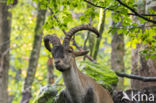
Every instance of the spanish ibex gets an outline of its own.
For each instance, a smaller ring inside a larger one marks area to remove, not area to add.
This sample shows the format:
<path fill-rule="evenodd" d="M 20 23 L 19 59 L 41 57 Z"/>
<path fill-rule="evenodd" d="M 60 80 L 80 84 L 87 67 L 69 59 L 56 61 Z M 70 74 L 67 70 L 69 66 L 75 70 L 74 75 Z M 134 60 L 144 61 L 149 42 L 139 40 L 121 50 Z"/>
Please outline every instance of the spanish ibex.
<path fill-rule="evenodd" d="M 78 69 L 75 61 L 75 57 L 80 56 L 86 55 L 89 52 L 87 51 L 83 51 L 77 52 L 73 51 L 72 47 L 70 46 L 69 46 L 72 36 L 77 32 L 83 30 L 89 30 L 93 32 L 98 36 L 99 36 L 99 32 L 93 27 L 88 25 L 81 25 L 73 28 L 68 32 L 67 32 L 62 45 L 59 38 L 54 34 L 55 35 L 48 35 L 44 37 L 44 42 L 45 46 L 52 54 L 55 61 L 55 63 L 56 69 L 62 72 L 64 83 L 66 87 L 66 89 L 64 92 L 65 96 L 67 97 L 68 101 L 67 103 L 113 103 L 113 101 L 108 91 L 101 86 L 102 85 L 97 84 L 95 80 L 94 80 L 88 76 L 79 71 L 79 69 Z M 53 47 L 52 49 L 50 45 L 52 42 Z"/>

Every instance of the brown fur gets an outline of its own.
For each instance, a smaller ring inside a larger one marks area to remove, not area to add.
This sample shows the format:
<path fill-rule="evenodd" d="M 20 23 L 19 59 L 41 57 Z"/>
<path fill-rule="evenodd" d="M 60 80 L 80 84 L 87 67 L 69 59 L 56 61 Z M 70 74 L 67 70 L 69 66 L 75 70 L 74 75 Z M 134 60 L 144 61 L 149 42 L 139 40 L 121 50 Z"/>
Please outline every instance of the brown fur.
<path fill-rule="evenodd" d="M 66 91 L 70 98 L 69 98 L 72 102 L 73 103 L 113 103 L 113 102 L 112 98 L 107 90 L 100 85 L 96 83 L 97 82 L 88 76 L 79 71 L 76 65 L 75 60 L 72 60 L 71 68 L 70 69 L 63 72 L 62 71 L 64 82 L 66 87 Z M 85 102 L 89 100 L 90 100 L 90 98 L 92 102 Z"/>
<path fill-rule="evenodd" d="M 83 51 L 82 50 L 79 54 L 78 51 L 76 54 L 73 50 L 72 47 L 64 47 L 60 45 L 61 46 L 53 47 L 52 52 L 55 62 L 56 69 L 57 69 L 61 72 L 62 72 L 63 77 L 64 81 L 64 83 L 66 87 L 65 93 L 67 98 L 72 102 L 70 103 L 113 103 L 113 102 L 112 98 L 107 90 L 100 85 L 96 83 L 97 82 L 88 76 L 79 71 L 79 69 L 78 69 L 75 61 L 75 57 L 78 56 L 87 54 L 89 52 Z"/>
<path fill-rule="evenodd" d="M 64 37 L 63 46 L 60 42 L 59 38 L 55 35 L 48 35 L 44 37 L 44 43 L 46 48 L 51 52 L 53 56 L 55 61 L 55 65 L 56 69 L 62 72 L 63 77 L 65 86 L 66 86 L 66 91 L 65 89 L 64 93 L 68 99 L 66 99 L 72 103 L 113 103 L 112 97 L 110 96 L 109 92 L 100 85 L 96 83 L 96 81 L 79 71 L 75 62 L 75 57 L 80 56 L 86 55 L 89 52 L 87 51 L 74 52 L 72 48 L 72 47 L 69 46 L 70 41 L 73 35 L 77 32 L 83 30 L 89 30 L 93 32 L 98 36 L 99 36 L 97 29 L 89 25 L 82 25 L 73 28 L 67 33 L 65 39 Z M 49 43 L 51 43 L 53 44 L 53 48 L 52 49 Z"/>

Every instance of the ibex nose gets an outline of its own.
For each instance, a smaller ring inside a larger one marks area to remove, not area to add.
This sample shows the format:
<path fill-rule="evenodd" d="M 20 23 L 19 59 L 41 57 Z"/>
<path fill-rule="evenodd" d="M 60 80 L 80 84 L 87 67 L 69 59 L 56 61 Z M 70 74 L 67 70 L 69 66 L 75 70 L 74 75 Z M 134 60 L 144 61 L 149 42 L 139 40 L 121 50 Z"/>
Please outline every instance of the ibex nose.
<path fill-rule="evenodd" d="M 59 64 L 60 62 L 60 60 L 55 60 L 55 65 Z"/>

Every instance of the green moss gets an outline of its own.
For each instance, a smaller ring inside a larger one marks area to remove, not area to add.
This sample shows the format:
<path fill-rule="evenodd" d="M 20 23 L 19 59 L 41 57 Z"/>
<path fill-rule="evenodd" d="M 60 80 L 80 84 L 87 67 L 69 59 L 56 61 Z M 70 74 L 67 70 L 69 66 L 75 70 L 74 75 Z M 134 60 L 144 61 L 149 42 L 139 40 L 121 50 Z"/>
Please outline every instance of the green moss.
<path fill-rule="evenodd" d="M 89 61 L 83 61 L 83 64 L 85 64 L 84 71 L 86 74 L 90 76 L 94 79 L 99 83 L 109 90 L 112 90 L 112 86 L 116 86 L 118 81 L 118 77 L 117 76 L 113 70 L 109 68 L 105 68 L 107 67 L 101 64 L 95 64 Z"/>
<path fill-rule="evenodd" d="M 38 95 L 33 102 L 34 103 L 54 103 L 54 99 L 57 93 L 57 90 L 55 86 L 47 86 L 49 85 L 42 87 L 40 90 L 39 94 Z"/>

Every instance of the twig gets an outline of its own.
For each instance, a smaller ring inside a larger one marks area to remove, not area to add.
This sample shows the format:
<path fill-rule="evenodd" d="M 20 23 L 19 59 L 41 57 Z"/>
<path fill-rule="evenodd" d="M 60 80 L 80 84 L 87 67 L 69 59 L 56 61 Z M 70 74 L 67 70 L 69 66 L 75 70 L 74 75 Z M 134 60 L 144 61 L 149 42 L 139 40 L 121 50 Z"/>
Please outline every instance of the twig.
<path fill-rule="evenodd" d="M 156 16 L 156 14 L 141 14 L 139 15 L 146 16 Z M 133 13 L 128 13 L 128 15 L 136 15 Z"/>
<path fill-rule="evenodd" d="M 130 7 L 126 4 L 121 1 L 122 0 L 117 0 L 119 3 L 128 9 L 132 12 L 137 16 L 143 19 L 152 23 L 156 24 L 156 21 L 150 19 L 145 17 L 134 10 L 134 9 Z"/>
<path fill-rule="evenodd" d="M 89 1 L 85 0 L 84 1 L 91 5 L 96 7 L 105 9 L 113 11 L 115 10 L 107 7 L 105 7 L 99 6 Z"/>
<path fill-rule="evenodd" d="M 101 8 L 112 11 L 118 13 L 121 11 L 115 11 L 115 10 L 110 8 L 97 5 L 89 1 L 85 0 L 84 1 L 91 5 L 95 7 Z M 145 16 L 156 16 L 156 14 L 140 14 L 138 15 Z M 134 15 L 138 16 L 134 13 L 127 13 L 127 15 L 133 15 L 136 16 Z"/>
<path fill-rule="evenodd" d="M 145 82 L 156 82 L 156 77 L 148 77 L 142 76 L 131 74 L 127 74 L 123 73 L 115 72 L 117 76 L 118 75 L 120 77 L 126 77 L 127 78 L 139 80 Z"/>

